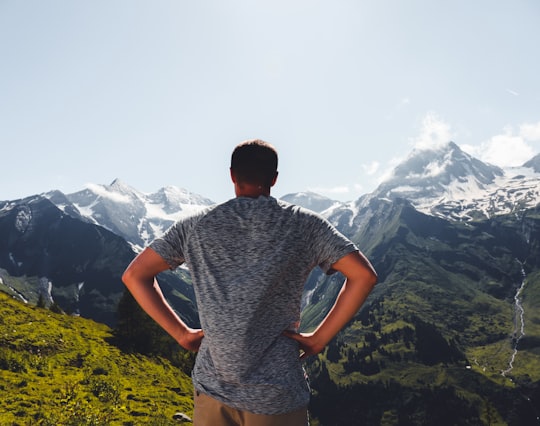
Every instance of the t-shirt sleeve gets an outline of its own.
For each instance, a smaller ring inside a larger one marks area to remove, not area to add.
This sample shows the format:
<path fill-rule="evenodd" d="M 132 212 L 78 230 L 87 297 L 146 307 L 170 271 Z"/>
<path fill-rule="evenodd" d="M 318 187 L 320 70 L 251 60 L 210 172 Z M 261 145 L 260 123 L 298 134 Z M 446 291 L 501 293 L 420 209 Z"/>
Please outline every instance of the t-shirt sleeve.
<path fill-rule="evenodd" d="M 341 233 L 330 223 L 326 219 L 320 218 L 318 230 L 315 234 L 313 249 L 318 256 L 317 261 L 318 266 L 328 275 L 332 274 L 336 272 L 331 266 L 345 255 L 358 250 L 355 244 Z"/>
<path fill-rule="evenodd" d="M 205 211 L 178 221 L 167 230 L 164 235 L 154 240 L 149 246 L 153 250 L 163 258 L 167 262 L 171 269 L 175 269 L 186 261 L 186 249 L 189 238 L 191 232 L 205 212 Z"/>
<path fill-rule="evenodd" d="M 153 250 L 167 262 L 171 269 L 175 269 L 176 268 L 185 262 L 183 247 L 183 243 L 182 232 L 178 229 L 180 224 L 176 223 L 168 229 L 164 235 L 154 240 L 149 246 Z"/>

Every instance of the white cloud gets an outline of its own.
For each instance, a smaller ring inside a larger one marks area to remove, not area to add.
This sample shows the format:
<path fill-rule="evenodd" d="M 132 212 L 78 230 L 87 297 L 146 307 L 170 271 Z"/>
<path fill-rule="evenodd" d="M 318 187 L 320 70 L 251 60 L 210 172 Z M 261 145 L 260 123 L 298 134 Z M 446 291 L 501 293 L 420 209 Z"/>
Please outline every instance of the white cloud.
<path fill-rule="evenodd" d="M 362 164 L 362 168 L 367 175 L 371 176 L 377 173 L 378 169 L 379 171 L 380 163 L 377 161 L 372 161 L 371 163 L 367 164 Z"/>
<path fill-rule="evenodd" d="M 535 151 L 527 142 L 527 140 L 540 140 L 540 123 L 536 125 L 521 125 L 519 134 L 515 134 L 513 129 L 509 126 L 505 127 L 502 134 L 496 135 L 491 138 L 487 141 L 482 143 L 478 146 L 472 146 L 462 147 L 469 153 L 486 162 L 502 167 L 520 166 L 535 155 Z"/>
<path fill-rule="evenodd" d="M 431 112 L 427 113 L 422 122 L 420 133 L 416 138 L 412 138 L 410 139 L 415 149 L 425 149 L 434 148 L 447 143 L 453 139 L 450 125 L 439 118 L 435 113 Z"/>
<path fill-rule="evenodd" d="M 481 148 L 479 145 L 463 144 L 459 144 L 459 147 L 465 152 L 474 157 L 479 158 L 480 158 Z"/>
<path fill-rule="evenodd" d="M 387 162 L 381 174 L 377 177 L 376 181 L 377 185 L 378 185 L 385 181 L 389 179 L 393 176 L 394 169 L 402 162 L 403 162 L 404 158 L 400 157 L 394 157 Z"/>
<path fill-rule="evenodd" d="M 88 189 L 100 196 L 104 198 L 108 198 L 116 202 L 123 203 L 129 203 L 133 200 L 130 200 L 129 196 L 110 191 L 109 191 L 101 185 L 100 185 L 90 183 L 84 186 Z"/>
<path fill-rule="evenodd" d="M 540 141 L 540 122 L 532 124 L 527 123 L 520 126 L 520 136 L 529 141 Z"/>

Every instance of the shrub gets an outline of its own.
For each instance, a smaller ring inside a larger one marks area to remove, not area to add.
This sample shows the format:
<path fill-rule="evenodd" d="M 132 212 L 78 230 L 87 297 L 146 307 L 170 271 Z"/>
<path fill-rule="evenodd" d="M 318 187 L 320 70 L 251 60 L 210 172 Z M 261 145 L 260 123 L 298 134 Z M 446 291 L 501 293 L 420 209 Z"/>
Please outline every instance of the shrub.
<path fill-rule="evenodd" d="M 27 372 L 26 363 L 22 355 L 12 352 L 0 349 L 0 369 L 9 371 L 17 373 Z"/>
<path fill-rule="evenodd" d="M 111 403 L 114 405 L 118 405 L 120 401 L 120 386 L 117 382 L 110 380 L 104 379 L 100 377 L 92 377 L 89 381 L 90 389 L 93 395 L 97 397 L 101 402 Z"/>

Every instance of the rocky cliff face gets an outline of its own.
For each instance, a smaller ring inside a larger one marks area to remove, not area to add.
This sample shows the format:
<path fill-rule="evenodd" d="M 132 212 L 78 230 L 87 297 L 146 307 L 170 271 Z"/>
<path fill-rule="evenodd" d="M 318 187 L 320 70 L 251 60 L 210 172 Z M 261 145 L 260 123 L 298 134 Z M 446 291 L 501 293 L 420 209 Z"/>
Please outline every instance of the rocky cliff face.
<path fill-rule="evenodd" d="M 117 305 L 125 290 L 120 276 L 135 256 L 133 246 L 122 237 L 99 225 L 91 223 L 69 204 L 62 211 L 47 197 L 39 195 L 3 204 L 0 208 L 0 288 L 24 301 L 35 304 L 40 300 L 47 305 L 55 304 L 68 313 L 79 315 L 112 325 L 116 322 Z M 194 327 L 198 324 L 193 292 L 187 271 L 181 270 L 174 273 L 170 272 L 164 273 L 160 278 L 164 293 L 176 306 L 185 320 Z M 57 201 L 62 198 L 60 194 L 53 194 Z M 66 214 L 71 209 L 73 214 Z"/>
<path fill-rule="evenodd" d="M 0 212 L 0 266 L 7 275 L 20 278 L 11 287 L 15 288 L 20 296 L 35 303 L 40 296 L 47 304 L 56 303 L 69 312 L 109 323 L 114 321 L 117 303 L 123 292 L 123 285 L 120 280 L 121 270 L 133 259 L 134 253 L 124 239 L 99 226 L 84 222 L 64 213 L 45 197 L 37 196 L 4 205 Z M 4 276 L 4 283 L 12 282 L 9 277 Z"/>

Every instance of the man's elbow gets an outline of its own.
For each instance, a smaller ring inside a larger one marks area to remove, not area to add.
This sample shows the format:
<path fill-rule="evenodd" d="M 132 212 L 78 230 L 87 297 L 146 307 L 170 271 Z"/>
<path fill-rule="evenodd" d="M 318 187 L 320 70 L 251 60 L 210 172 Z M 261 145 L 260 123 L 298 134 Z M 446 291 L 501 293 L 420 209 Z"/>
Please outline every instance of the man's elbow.
<path fill-rule="evenodd" d="M 367 279 L 367 283 L 370 288 L 372 288 L 376 285 L 378 281 L 378 277 L 377 272 L 373 269 L 371 268 L 369 275 Z"/>
<path fill-rule="evenodd" d="M 376 271 L 370 262 L 366 260 L 364 266 L 363 274 L 364 276 L 364 280 L 366 284 L 369 288 L 372 288 L 377 284 L 378 280 L 378 275 Z"/>
<path fill-rule="evenodd" d="M 132 268 L 131 268 L 128 266 L 121 276 L 121 279 L 125 286 L 129 289 L 134 280 L 134 276 Z"/>

